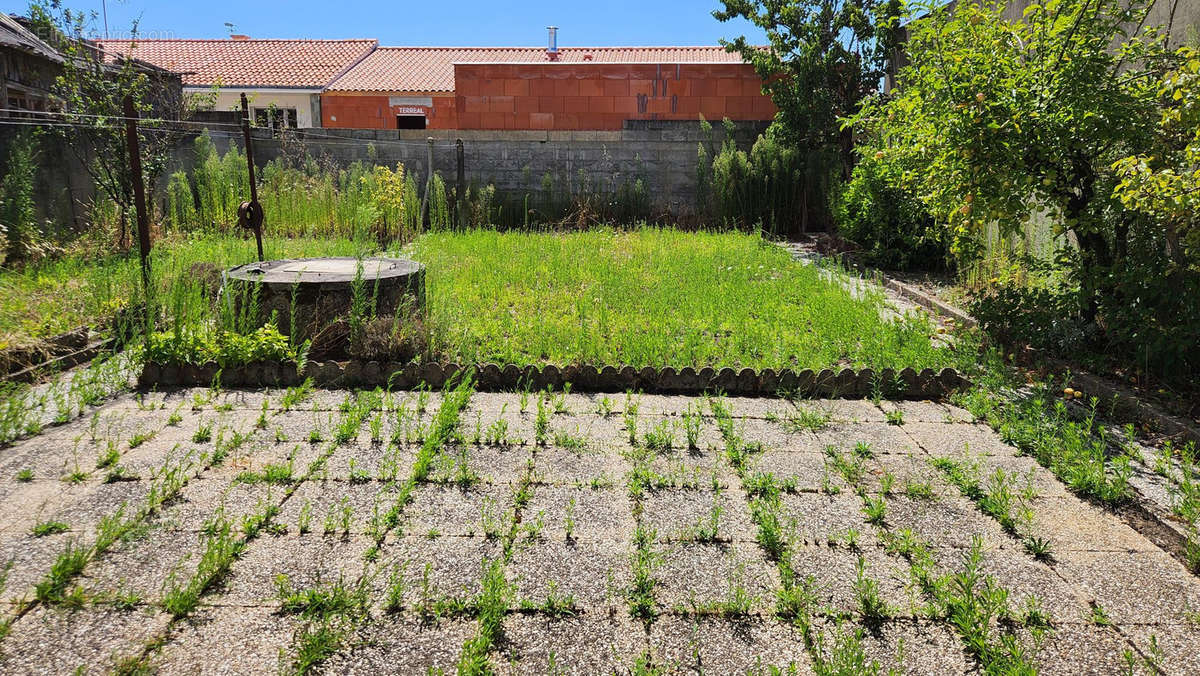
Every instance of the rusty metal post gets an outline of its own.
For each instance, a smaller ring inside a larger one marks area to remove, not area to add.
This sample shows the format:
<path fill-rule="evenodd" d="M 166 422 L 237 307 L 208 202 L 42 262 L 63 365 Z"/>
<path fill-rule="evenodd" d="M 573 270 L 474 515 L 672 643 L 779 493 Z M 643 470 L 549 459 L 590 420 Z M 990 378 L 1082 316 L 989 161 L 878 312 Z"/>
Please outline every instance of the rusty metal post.
<path fill-rule="evenodd" d="M 429 195 L 432 184 L 433 166 L 432 168 L 433 158 L 433 150 L 434 138 L 431 136 L 427 138 L 427 178 L 424 195 L 422 199 L 421 216 L 419 225 L 426 223 L 426 218 L 428 213 Z"/>
<path fill-rule="evenodd" d="M 132 96 L 126 94 L 124 101 L 125 130 L 130 171 L 134 192 L 134 202 L 138 232 L 139 251 L 144 291 L 148 302 L 151 288 L 149 255 L 151 246 L 144 180 L 141 162 L 138 134 L 138 116 Z"/>
<path fill-rule="evenodd" d="M 460 229 L 466 229 L 466 219 L 465 208 L 466 204 L 465 181 L 464 146 L 460 137 L 456 142 L 457 184 L 456 194 L 457 212 L 457 220 Z"/>
<path fill-rule="evenodd" d="M 247 160 L 250 189 L 250 201 L 241 203 L 238 212 L 240 226 L 254 231 L 257 245 L 258 259 L 261 263 L 264 259 L 262 236 L 263 210 L 257 198 L 257 192 L 254 157 L 247 96 L 242 92 L 241 97 L 241 121 Z"/>

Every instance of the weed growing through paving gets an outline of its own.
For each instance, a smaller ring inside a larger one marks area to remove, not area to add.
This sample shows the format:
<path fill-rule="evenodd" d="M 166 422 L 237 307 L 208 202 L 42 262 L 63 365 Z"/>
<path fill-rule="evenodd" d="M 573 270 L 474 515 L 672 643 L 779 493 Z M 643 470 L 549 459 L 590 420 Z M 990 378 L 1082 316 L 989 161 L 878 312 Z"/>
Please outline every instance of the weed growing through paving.
<path fill-rule="evenodd" d="M 675 446 L 675 421 L 665 418 L 644 432 L 642 441 L 645 447 L 652 451 L 660 453 L 666 453 L 671 451 Z"/>
<path fill-rule="evenodd" d="M 634 538 L 635 549 L 632 558 L 633 582 L 627 593 L 627 598 L 631 616 L 642 621 L 647 628 L 657 615 L 655 597 L 655 590 L 659 582 L 655 575 L 655 570 L 660 562 L 659 557 L 652 549 L 656 535 L 655 531 L 639 524 L 635 529 Z"/>
<path fill-rule="evenodd" d="M 692 404 L 690 402 L 682 416 L 682 422 L 687 450 L 690 452 L 694 452 L 700 449 L 699 443 L 703 422 L 702 410 L 698 404 Z"/>
<path fill-rule="evenodd" d="M 891 425 L 899 426 L 904 424 L 904 415 L 902 409 L 894 409 L 885 412 L 885 418 L 887 423 Z"/>
<path fill-rule="evenodd" d="M 942 458 L 931 459 L 931 464 L 942 472 L 965 496 L 973 501 L 982 512 L 995 519 L 1007 533 L 1021 539 L 1027 552 L 1039 559 L 1049 559 L 1052 555 L 1051 543 L 1034 533 L 1034 515 L 1031 505 L 1037 494 L 1032 482 L 1032 472 L 1025 477 L 1025 482 L 1021 486 L 1019 474 L 998 468 L 988 476 L 986 483 L 981 479 L 982 471 L 978 460 L 971 458 L 969 452 L 962 459 Z"/>
<path fill-rule="evenodd" d="M 18 471 L 15 476 L 15 480 L 19 482 L 26 483 L 33 481 L 34 475 L 32 469 L 25 468 Z"/>
<path fill-rule="evenodd" d="M 797 405 L 794 410 L 788 411 L 783 418 L 775 418 L 777 422 L 789 433 L 810 432 L 816 432 L 825 429 L 832 419 L 832 412 L 828 410 L 820 411 L 807 406 Z"/>
<path fill-rule="evenodd" d="M 640 397 L 630 392 L 627 392 L 623 409 L 623 420 L 630 446 L 637 446 L 637 421 L 640 402 Z"/>
<path fill-rule="evenodd" d="M 213 423 L 210 421 L 203 421 L 198 424 L 198 426 L 192 437 L 192 443 L 205 444 L 212 440 Z"/>
<path fill-rule="evenodd" d="M 106 449 L 97 456 L 96 469 L 106 469 L 116 464 L 120 458 L 120 452 L 110 440 L 106 445 Z"/>
<path fill-rule="evenodd" d="M 596 413 L 602 417 L 606 418 L 611 417 L 615 403 L 611 396 L 603 395 L 597 404 Z"/>
<path fill-rule="evenodd" d="M 71 529 L 67 523 L 59 521 L 45 521 L 36 523 L 31 530 L 31 534 L 36 537 L 42 537 L 67 532 Z"/>
<path fill-rule="evenodd" d="M 1130 494 L 1131 459 L 1127 453 L 1109 454 L 1109 438 L 1096 420 L 1099 401 L 1093 400 L 1078 420 L 1058 395 L 1062 388 L 1054 381 L 1039 382 L 1028 388 L 1024 382 L 1013 383 L 998 355 L 989 352 L 987 358 L 996 363 L 986 364 L 976 379 L 976 387 L 958 397 L 955 402 L 967 409 L 974 417 L 985 421 L 999 432 L 1001 438 L 1037 460 L 1077 494 L 1114 506 L 1126 501 Z"/>
<path fill-rule="evenodd" d="M 300 534 L 305 534 L 311 531 L 312 509 L 313 509 L 311 501 L 305 500 L 300 509 L 298 514 L 297 529 Z"/>
<path fill-rule="evenodd" d="M 726 445 L 726 452 L 751 500 L 750 508 L 752 518 L 757 527 L 756 538 L 766 557 L 779 571 L 781 583 L 776 595 L 776 615 L 798 627 L 816 672 L 820 674 L 877 673 L 881 670 L 877 661 L 868 660 L 862 647 L 862 629 L 847 633 L 842 631 L 840 618 L 834 631 L 828 634 L 814 620 L 818 602 L 814 579 L 797 575 L 792 566 L 791 555 L 793 526 L 784 519 L 781 498 L 785 488 L 772 474 L 752 474 L 747 460 L 753 453 L 761 451 L 761 445 L 746 443 L 734 427 L 729 409 L 720 399 L 714 399 L 710 404 Z M 882 613 L 886 610 L 878 596 L 878 588 L 868 583 L 863 572 L 857 587 L 861 606 L 873 613 Z"/>

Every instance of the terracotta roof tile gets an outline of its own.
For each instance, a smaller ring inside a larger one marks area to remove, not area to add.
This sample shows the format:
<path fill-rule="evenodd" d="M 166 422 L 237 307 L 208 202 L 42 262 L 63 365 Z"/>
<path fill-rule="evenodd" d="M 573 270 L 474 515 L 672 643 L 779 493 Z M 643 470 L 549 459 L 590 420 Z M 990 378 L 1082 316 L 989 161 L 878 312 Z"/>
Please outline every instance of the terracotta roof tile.
<path fill-rule="evenodd" d="M 210 86 L 219 82 L 221 86 L 323 88 L 377 47 L 377 40 L 276 40 L 272 39 L 228 40 L 170 39 L 172 40 L 98 41 L 105 50 L 112 53 L 132 54 L 139 59 L 169 70 L 183 73 L 183 84 L 191 86 Z"/>
<path fill-rule="evenodd" d="M 548 63 L 545 47 L 381 47 L 334 82 L 328 89 L 334 91 L 434 92 L 454 90 L 454 63 Z M 567 47 L 559 49 L 559 62 L 630 63 L 742 63 L 741 56 L 718 46 L 695 47 Z"/>

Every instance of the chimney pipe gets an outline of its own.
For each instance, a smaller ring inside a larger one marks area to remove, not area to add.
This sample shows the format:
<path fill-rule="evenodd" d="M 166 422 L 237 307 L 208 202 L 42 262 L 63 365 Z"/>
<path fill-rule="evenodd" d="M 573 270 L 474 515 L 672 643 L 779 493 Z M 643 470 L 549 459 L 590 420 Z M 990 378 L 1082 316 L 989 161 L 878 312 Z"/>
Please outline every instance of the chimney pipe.
<path fill-rule="evenodd" d="M 558 26 L 547 26 L 548 34 L 548 45 L 546 51 L 547 56 L 549 60 L 554 61 L 558 60 L 557 34 Z"/>

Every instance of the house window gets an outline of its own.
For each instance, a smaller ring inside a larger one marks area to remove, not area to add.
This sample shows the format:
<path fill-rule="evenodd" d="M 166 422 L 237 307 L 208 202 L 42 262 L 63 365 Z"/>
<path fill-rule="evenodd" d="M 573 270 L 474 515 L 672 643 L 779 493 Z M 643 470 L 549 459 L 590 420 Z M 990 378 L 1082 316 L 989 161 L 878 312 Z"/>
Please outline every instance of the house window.
<path fill-rule="evenodd" d="M 397 115 L 397 129 L 426 129 L 426 117 L 423 115 Z"/>
<path fill-rule="evenodd" d="M 255 126 L 270 128 L 276 131 L 283 129 L 294 129 L 298 127 L 297 109 L 292 108 L 267 107 L 269 108 L 253 108 Z"/>

